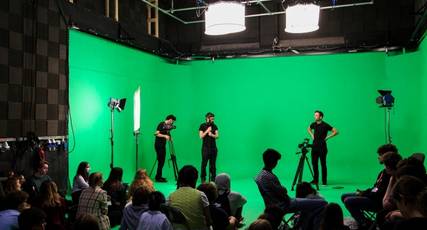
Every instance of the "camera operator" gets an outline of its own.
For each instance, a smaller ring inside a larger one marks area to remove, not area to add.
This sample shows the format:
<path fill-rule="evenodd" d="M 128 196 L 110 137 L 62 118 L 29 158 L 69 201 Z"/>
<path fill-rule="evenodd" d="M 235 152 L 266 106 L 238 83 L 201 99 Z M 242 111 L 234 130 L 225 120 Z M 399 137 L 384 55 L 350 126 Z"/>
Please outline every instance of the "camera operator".
<path fill-rule="evenodd" d="M 333 127 L 327 123 L 323 121 L 324 114 L 320 111 L 315 111 L 314 116 L 315 120 L 308 128 L 308 132 L 313 139 L 312 150 L 312 162 L 314 174 L 313 182 L 312 180 L 311 183 L 318 184 L 319 176 L 318 162 L 320 157 L 321 166 L 322 170 L 322 184 L 327 186 L 327 167 L 326 163 L 327 147 L 326 140 L 333 137 L 337 135 L 338 133 L 337 129 Z M 329 134 L 328 136 L 328 132 L 332 132 Z"/>
<path fill-rule="evenodd" d="M 160 182 L 167 182 L 166 178 L 162 177 L 162 169 L 164 165 L 165 161 L 166 153 L 166 141 L 171 139 L 170 131 L 176 128 L 177 127 L 172 124 L 176 121 L 176 117 L 173 115 L 168 115 L 165 120 L 165 121 L 159 123 L 156 130 L 155 134 L 155 150 L 157 155 L 157 159 L 158 163 L 157 172 L 155 177 L 155 181 Z"/>
<path fill-rule="evenodd" d="M 199 128 L 199 136 L 202 140 L 203 138 L 202 151 L 201 178 L 202 182 L 206 182 L 206 167 L 209 160 L 209 170 L 210 176 L 209 181 L 215 181 L 216 173 L 216 165 L 217 151 L 216 140 L 219 136 L 218 131 L 218 127 L 214 123 L 214 113 L 208 112 L 205 117 L 206 122 L 201 124 Z"/>

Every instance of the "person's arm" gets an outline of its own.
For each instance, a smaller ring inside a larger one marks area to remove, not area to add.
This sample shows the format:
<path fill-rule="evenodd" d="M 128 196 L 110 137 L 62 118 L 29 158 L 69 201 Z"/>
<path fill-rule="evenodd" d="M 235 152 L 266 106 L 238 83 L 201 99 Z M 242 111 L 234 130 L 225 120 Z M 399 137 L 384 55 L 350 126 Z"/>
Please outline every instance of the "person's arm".
<path fill-rule="evenodd" d="M 164 139 L 169 140 L 170 138 L 170 136 L 169 135 L 161 134 L 159 130 L 157 130 L 154 135 L 161 138 L 166 138 Z"/>
<path fill-rule="evenodd" d="M 307 130 L 310 135 L 313 140 L 314 138 L 314 134 L 313 134 L 311 126 L 310 125 L 307 129 Z"/>
<path fill-rule="evenodd" d="M 389 183 L 385 194 L 382 201 L 383 207 L 384 209 L 388 210 L 392 210 L 393 206 L 392 192 L 395 182 L 395 178 L 392 176 L 389 181 Z"/>
<path fill-rule="evenodd" d="M 219 136 L 218 130 L 215 130 L 214 134 L 211 132 L 209 132 L 209 136 L 213 137 L 213 138 L 217 139 Z"/>
<path fill-rule="evenodd" d="M 338 130 L 336 128 L 332 128 L 331 133 L 324 139 L 327 140 L 337 135 L 338 135 Z"/>
<path fill-rule="evenodd" d="M 89 186 L 88 181 L 87 183 L 81 175 L 78 175 L 76 179 L 77 187 L 82 190 L 88 188 Z"/>
<path fill-rule="evenodd" d="M 209 126 L 205 131 L 201 130 L 199 130 L 199 137 L 202 139 L 209 133 L 211 132 L 212 128 Z"/>

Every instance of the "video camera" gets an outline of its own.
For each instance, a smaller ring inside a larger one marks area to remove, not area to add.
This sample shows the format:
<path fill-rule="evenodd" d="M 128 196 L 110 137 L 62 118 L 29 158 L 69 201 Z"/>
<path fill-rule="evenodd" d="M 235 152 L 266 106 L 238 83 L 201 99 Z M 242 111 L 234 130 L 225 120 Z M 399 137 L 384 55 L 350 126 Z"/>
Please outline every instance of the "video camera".
<path fill-rule="evenodd" d="M 176 129 L 176 126 L 172 124 L 164 124 L 163 128 L 168 131 L 175 129 Z"/>
<path fill-rule="evenodd" d="M 308 148 L 311 148 L 312 146 L 313 145 L 309 143 L 310 139 L 309 138 L 305 138 L 303 142 L 299 144 L 298 143 L 298 148 L 300 148 L 302 153 L 305 154 L 308 152 Z"/>

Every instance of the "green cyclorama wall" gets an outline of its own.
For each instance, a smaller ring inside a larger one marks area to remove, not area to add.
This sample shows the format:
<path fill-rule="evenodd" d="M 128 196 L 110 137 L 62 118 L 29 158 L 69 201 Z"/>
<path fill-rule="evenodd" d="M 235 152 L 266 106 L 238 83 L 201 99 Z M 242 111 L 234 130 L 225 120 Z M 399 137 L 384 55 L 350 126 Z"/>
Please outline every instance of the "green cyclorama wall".
<path fill-rule="evenodd" d="M 198 61 L 176 65 L 169 63 L 158 57 L 83 33 L 70 30 L 70 105 L 76 141 L 74 151 L 70 153 L 70 176 L 72 176 L 79 162 L 85 159 L 92 164 L 92 171 L 102 171 L 106 177 L 109 171 L 110 155 L 110 113 L 107 107 L 109 96 L 129 98 L 125 109 L 122 113 L 115 112 L 115 165 L 124 168 L 125 180 L 130 181 L 135 171 L 135 141 L 133 135 L 133 91 L 141 84 L 141 130 L 139 154 L 139 167 L 151 169 L 155 156 L 153 134 L 158 123 L 171 113 L 177 116 L 177 129 L 172 131 L 179 166 L 192 164 L 199 168 L 201 160 L 201 142 L 198 136 L 198 127 L 204 120 L 204 114 L 209 111 L 215 113 L 220 135 L 218 142 L 218 172 L 228 172 L 235 178 L 253 178 L 262 166 L 261 153 L 269 147 L 279 150 L 283 156 L 277 171 L 279 175 L 292 178 L 299 158 L 297 145 L 307 136 L 306 130 L 313 117 L 313 111 L 319 109 L 325 112 L 325 120 L 340 130 L 340 135 L 329 141 L 328 165 L 330 182 L 339 184 L 348 183 L 371 183 L 380 167 L 376 159 L 376 148 L 385 142 L 384 131 L 384 111 L 375 104 L 377 89 L 392 88 L 397 104 L 391 115 L 393 140 L 405 155 L 415 151 L 425 151 L 426 145 L 420 141 L 426 137 L 418 121 L 427 112 L 421 89 L 427 87 L 426 80 L 418 74 L 423 62 L 417 59 L 422 55 L 425 64 L 425 49 L 414 54 L 388 57 L 382 53 L 374 53 L 331 55 Z M 164 175 L 171 179 L 173 174 L 165 164 Z M 73 135 L 70 128 L 71 149 Z M 400 70 L 404 67 L 412 71 Z"/>

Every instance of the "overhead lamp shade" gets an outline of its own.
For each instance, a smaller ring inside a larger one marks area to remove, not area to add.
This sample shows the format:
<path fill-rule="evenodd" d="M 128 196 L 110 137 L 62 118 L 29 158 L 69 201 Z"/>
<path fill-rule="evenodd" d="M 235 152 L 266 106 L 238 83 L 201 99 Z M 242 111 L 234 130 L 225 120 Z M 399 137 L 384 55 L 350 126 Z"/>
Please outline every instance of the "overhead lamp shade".
<path fill-rule="evenodd" d="M 307 4 L 298 4 L 287 7 L 286 12 L 286 26 L 285 31 L 289 33 L 305 33 L 315 31 L 319 29 L 319 18 L 320 6 L 313 3 L 309 3 Z"/>
<path fill-rule="evenodd" d="M 209 5 L 207 10 L 205 13 L 205 34 L 210 35 L 222 35 L 244 31 L 246 29 L 245 24 L 245 7 L 243 4 L 236 2 L 224 2 L 220 1 Z"/>

